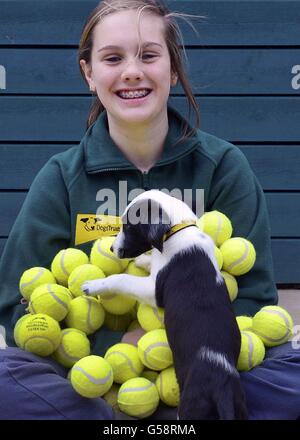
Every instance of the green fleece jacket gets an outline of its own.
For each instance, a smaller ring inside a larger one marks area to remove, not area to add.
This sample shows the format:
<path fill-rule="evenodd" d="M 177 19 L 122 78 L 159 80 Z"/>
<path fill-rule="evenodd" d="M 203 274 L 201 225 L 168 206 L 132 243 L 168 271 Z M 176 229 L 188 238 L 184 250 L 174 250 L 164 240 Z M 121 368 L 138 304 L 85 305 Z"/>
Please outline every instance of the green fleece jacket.
<path fill-rule="evenodd" d="M 0 324 L 6 328 L 8 346 L 14 346 L 13 329 L 17 320 L 25 311 L 25 306 L 20 303 L 21 298 L 18 287 L 19 280 L 24 270 L 34 266 L 50 267 L 52 259 L 59 250 L 69 247 L 75 247 L 76 223 L 78 214 L 97 214 L 107 205 L 105 197 L 111 189 L 117 197 L 116 203 L 111 203 L 106 214 L 121 215 L 118 197 L 121 182 L 125 182 L 128 194 L 135 189 L 166 189 L 170 191 L 176 188 L 182 191 L 186 189 L 193 190 L 193 198 L 197 189 L 204 189 L 204 211 L 219 210 L 231 219 L 233 226 L 233 235 L 246 237 L 254 244 L 257 254 L 256 263 L 250 272 L 238 278 L 239 290 L 238 298 L 233 303 L 236 314 L 253 315 L 263 306 L 277 303 L 277 293 L 273 278 L 272 258 L 270 247 L 270 230 L 265 200 L 262 190 L 245 157 L 237 147 L 223 140 L 199 130 L 195 136 L 176 144 L 182 133 L 183 118 L 173 109 L 168 107 L 169 129 L 161 158 L 147 173 L 143 173 L 124 157 L 109 135 L 106 112 L 102 113 L 97 120 L 87 131 L 80 144 L 52 157 L 40 171 L 31 186 L 25 201 L 12 229 L 0 261 Z M 107 348 L 121 339 L 122 332 L 114 332 L 103 327 L 91 337 L 94 353 L 103 354 Z M 91 241 L 76 246 L 88 253 L 92 245 Z"/>

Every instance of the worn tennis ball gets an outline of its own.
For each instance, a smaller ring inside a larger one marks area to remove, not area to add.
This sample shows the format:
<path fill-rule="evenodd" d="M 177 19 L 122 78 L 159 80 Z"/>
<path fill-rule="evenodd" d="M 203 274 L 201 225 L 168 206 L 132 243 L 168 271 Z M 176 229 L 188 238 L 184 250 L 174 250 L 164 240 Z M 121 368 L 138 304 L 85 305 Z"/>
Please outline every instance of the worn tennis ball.
<path fill-rule="evenodd" d="M 233 231 L 231 222 L 227 216 L 220 212 L 216 210 L 204 213 L 197 221 L 197 225 L 199 228 L 201 230 L 212 238 L 216 245 L 219 246 L 231 237 Z"/>
<path fill-rule="evenodd" d="M 238 284 L 234 276 L 225 271 L 221 271 L 221 275 L 223 276 L 231 302 L 233 302 L 236 298 L 238 294 Z"/>
<path fill-rule="evenodd" d="M 102 326 L 104 322 L 105 313 L 103 308 L 99 300 L 93 297 L 83 296 L 79 296 L 71 301 L 69 305 L 69 311 L 65 319 L 65 322 L 68 327 L 75 328 L 82 331 L 88 335 L 92 334 Z"/>
<path fill-rule="evenodd" d="M 139 357 L 137 348 L 134 345 L 125 343 L 118 343 L 109 348 L 106 352 L 104 358 L 108 361 L 112 368 L 114 377 L 114 382 L 121 384 L 130 379 L 139 376 L 143 370 L 144 367 Z"/>
<path fill-rule="evenodd" d="M 156 383 L 156 381 L 159 375 L 159 373 L 160 372 L 151 370 L 145 369 L 147 370 L 143 370 L 142 374 L 141 372 L 141 377 L 143 377 L 149 380 L 154 383 Z"/>
<path fill-rule="evenodd" d="M 83 358 L 74 364 L 71 371 L 71 383 L 74 389 L 81 395 L 88 398 L 95 398 L 103 396 L 111 388 L 113 381 L 113 374 L 112 369 L 108 362 L 103 357 L 92 355 Z"/>
<path fill-rule="evenodd" d="M 252 329 L 255 334 L 259 336 L 266 346 L 269 347 L 273 346 L 280 345 L 288 341 L 292 334 L 293 322 L 292 318 L 288 312 L 281 307 L 277 306 L 265 306 L 258 312 L 257 312 L 253 318 L 252 325 Z"/>
<path fill-rule="evenodd" d="M 237 318 L 236 316 L 237 323 L 240 331 L 250 330 L 251 332 L 252 328 L 252 317 L 246 316 L 238 316 Z"/>
<path fill-rule="evenodd" d="M 66 287 L 56 284 L 43 284 L 34 290 L 31 295 L 28 309 L 32 314 L 41 313 L 47 314 L 57 321 L 63 320 L 66 316 L 69 310 L 69 305 L 72 299 L 72 296 L 70 292 Z"/>
<path fill-rule="evenodd" d="M 67 368 L 71 368 L 76 362 L 85 357 L 90 355 L 90 343 L 85 333 L 77 329 L 73 328 L 67 328 L 62 331 L 62 336 L 60 344 L 57 349 L 53 354 L 54 359 L 62 365 Z"/>
<path fill-rule="evenodd" d="M 61 339 L 61 330 L 58 322 L 48 315 L 40 313 L 26 317 L 26 315 L 21 318 L 22 321 L 16 323 L 16 335 L 15 339 L 17 344 L 20 348 L 40 356 L 49 356 L 56 350 L 60 343 Z"/>
<path fill-rule="evenodd" d="M 264 345 L 262 341 L 256 334 L 251 331 L 241 331 L 241 347 L 239 356 L 237 364 L 237 369 L 240 371 L 248 371 L 258 365 L 263 361 L 265 354 L 265 349 Z"/>
<path fill-rule="evenodd" d="M 174 367 L 172 366 L 166 369 L 161 371 L 156 381 L 156 385 L 159 393 L 160 399 L 167 405 L 172 407 L 176 407 L 179 405 L 180 393 L 179 387 Z"/>
<path fill-rule="evenodd" d="M 41 285 L 47 283 L 56 283 L 54 276 L 51 271 L 43 267 L 33 267 L 24 271 L 20 279 L 19 285 L 19 289 L 22 296 L 28 301 L 29 301 L 31 295 L 34 290 Z"/>
<path fill-rule="evenodd" d="M 220 250 L 216 245 L 214 248 L 214 251 L 217 263 L 219 270 L 221 270 L 223 265 L 223 256 Z"/>
<path fill-rule="evenodd" d="M 135 299 L 128 296 L 117 294 L 112 293 L 112 294 L 103 295 L 102 297 L 100 294 L 101 302 L 101 303 L 104 309 L 108 312 L 113 314 L 120 315 L 130 312 L 130 311 L 135 305 L 136 301 Z"/>
<path fill-rule="evenodd" d="M 91 250 L 90 257 L 90 262 L 100 268 L 104 272 L 106 276 L 123 272 L 126 268 L 130 260 L 128 259 L 119 259 L 110 249 L 115 239 L 115 237 L 106 236 L 108 237 L 101 237 L 95 241 Z"/>
<path fill-rule="evenodd" d="M 129 328 L 128 327 L 132 321 L 132 315 L 130 312 L 120 315 L 112 314 L 106 311 L 105 313 L 105 317 L 104 324 L 108 329 L 115 331 L 125 331 Z"/>
<path fill-rule="evenodd" d="M 97 266 L 90 264 L 84 264 L 75 268 L 71 273 L 68 279 L 68 287 L 74 297 L 77 297 L 84 294 L 83 289 L 82 291 L 81 286 L 85 281 L 98 279 L 105 278 L 104 272 Z"/>
<path fill-rule="evenodd" d="M 148 368 L 155 370 L 162 370 L 172 365 L 173 361 L 173 356 L 167 339 L 167 335 L 165 329 L 154 329 L 156 330 L 149 331 L 138 340 L 138 353 L 141 360 L 144 365 Z"/>
<path fill-rule="evenodd" d="M 226 241 L 221 245 L 220 249 L 222 253 L 223 257 L 223 270 L 235 276 L 243 275 L 251 270 L 254 265 L 256 258 L 256 253 L 253 244 L 248 240 L 244 238 L 240 237 L 235 237 Z"/>
<path fill-rule="evenodd" d="M 128 331 L 134 330 L 138 328 L 142 328 L 141 327 L 138 321 L 139 320 L 133 320 L 128 327 L 127 330 Z"/>
<path fill-rule="evenodd" d="M 82 251 L 78 249 L 72 248 L 68 248 L 62 250 L 58 252 L 52 261 L 51 266 L 51 270 L 56 279 L 58 283 L 63 285 L 67 287 L 68 285 L 68 279 L 72 271 L 77 267 L 81 265 L 86 264 L 89 262 L 88 256 Z"/>
<path fill-rule="evenodd" d="M 137 266 L 136 265 L 134 261 L 130 261 L 125 271 L 125 273 L 136 276 L 140 276 L 144 277 L 149 276 L 149 272 Z"/>
<path fill-rule="evenodd" d="M 154 413 L 158 406 L 159 402 L 159 395 L 155 384 L 145 378 L 139 377 L 138 378 L 134 378 L 127 381 L 120 387 L 118 395 L 118 404 L 121 411 L 131 416 L 139 418 L 144 418 L 149 416 Z"/>
<path fill-rule="evenodd" d="M 114 412 L 119 411 L 118 400 L 118 394 L 120 387 L 120 385 L 115 383 L 113 383 L 111 387 L 108 392 L 107 392 L 102 396 L 103 398 L 107 403 L 114 411 Z"/>
<path fill-rule="evenodd" d="M 146 332 L 156 329 L 165 328 L 164 323 L 164 308 L 156 308 L 149 305 L 141 303 L 138 308 L 137 314 L 137 318 L 140 325 Z"/>

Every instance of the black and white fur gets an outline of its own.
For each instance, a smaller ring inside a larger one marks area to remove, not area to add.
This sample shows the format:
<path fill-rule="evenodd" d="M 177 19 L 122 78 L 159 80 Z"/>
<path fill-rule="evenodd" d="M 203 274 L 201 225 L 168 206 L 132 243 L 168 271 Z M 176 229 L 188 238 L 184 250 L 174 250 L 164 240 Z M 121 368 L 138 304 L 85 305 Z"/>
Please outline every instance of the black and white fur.
<path fill-rule="evenodd" d="M 165 309 L 165 323 L 168 339 L 174 358 L 174 365 L 180 389 L 179 419 L 192 420 L 212 420 L 247 419 L 247 413 L 244 396 L 236 366 L 240 350 L 240 334 L 226 287 L 216 262 L 213 241 L 195 226 L 190 226 L 177 232 L 165 241 L 163 241 L 164 234 L 169 231 L 172 226 L 197 220 L 196 216 L 185 203 L 162 192 L 151 190 L 136 197 L 127 207 L 122 217 L 123 229 L 118 235 L 113 246 L 114 253 L 121 258 L 136 258 L 136 264 L 149 270 L 151 274 L 147 277 L 137 277 L 126 274 L 113 275 L 106 278 L 85 282 L 82 287 L 85 292 L 90 295 L 117 293 L 131 296 L 141 302 Z M 130 223 L 132 211 L 148 212 L 151 223 L 141 216 L 137 224 Z M 152 248 L 152 256 L 144 254 Z"/>

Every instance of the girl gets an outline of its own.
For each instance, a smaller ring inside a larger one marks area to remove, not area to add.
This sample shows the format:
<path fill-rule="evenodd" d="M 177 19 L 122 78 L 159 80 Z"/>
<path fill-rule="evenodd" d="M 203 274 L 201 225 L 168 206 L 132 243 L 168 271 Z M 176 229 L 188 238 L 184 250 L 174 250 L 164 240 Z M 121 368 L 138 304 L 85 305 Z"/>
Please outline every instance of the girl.
<path fill-rule="evenodd" d="M 239 297 L 233 304 L 236 314 L 252 315 L 263 306 L 277 303 L 277 293 L 273 278 L 268 219 L 263 193 L 246 160 L 238 148 L 198 129 L 199 116 L 196 103 L 184 70 L 179 38 L 180 33 L 173 14 L 155 0 L 108 0 L 101 2 L 88 19 L 82 34 L 79 50 L 79 58 L 81 71 L 96 99 L 88 119 L 88 129 L 80 145 L 51 158 L 35 179 L 9 237 L 0 264 L 1 293 L 0 300 L 0 323 L 6 327 L 8 348 L 0 351 L 0 387 L 6 398 L 0 400 L 0 418 L 5 419 L 79 419 L 109 419 L 115 416 L 103 399 L 86 400 L 75 393 L 66 377 L 66 371 L 50 359 L 43 359 L 14 347 L 13 329 L 17 319 L 25 313 L 26 305 L 20 303 L 18 280 L 25 269 L 34 266 L 49 267 L 54 256 L 61 249 L 75 246 L 78 242 L 79 228 L 76 216 L 83 213 L 93 215 L 101 213 L 117 216 L 121 214 L 114 203 L 107 212 L 103 204 L 99 206 L 99 195 L 103 189 L 118 197 L 120 182 L 126 182 L 128 191 L 155 188 L 179 189 L 183 193 L 184 189 L 204 189 L 204 211 L 217 209 L 226 214 L 233 222 L 235 235 L 250 238 L 257 250 L 257 260 L 251 272 L 240 278 Z M 269 352 L 263 364 L 248 373 L 240 374 L 245 391 L 250 419 L 297 418 L 300 412 L 299 381 L 294 378 L 299 370 L 300 356 L 287 344 Z M 103 355 L 108 347 L 121 340 L 133 343 L 142 335 L 137 331 L 128 333 L 110 332 L 103 327 L 92 339 L 93 353 Z M 196 112 L 196 128 L 191 127 L 168 103 L 170 89 L 181 82 L 190 107 Z M 89 253 L 92 242 L 88 241 L 77 246 Z M 155 417 L 165 417 L 159 411 Z"/>

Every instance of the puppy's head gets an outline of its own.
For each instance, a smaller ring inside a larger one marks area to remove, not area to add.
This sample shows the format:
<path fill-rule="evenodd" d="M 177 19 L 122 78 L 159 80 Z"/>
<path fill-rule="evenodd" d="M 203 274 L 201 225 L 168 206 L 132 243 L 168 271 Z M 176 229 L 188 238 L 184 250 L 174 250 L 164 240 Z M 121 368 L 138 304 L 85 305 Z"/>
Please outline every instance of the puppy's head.
<path fill-rule="evenodd" d="M 120 258 L 134 258 L 151 249 L 156 247 L 161 253 L 163 246 L 163 240 L 164 234 L 170 230 L 171 226 L 169 217 L 159 202 L 150 198 L 138 198 L 129 205 L 122 217 L 122 229 L 116 238 L 112 247 L 113 252 Z"/>

